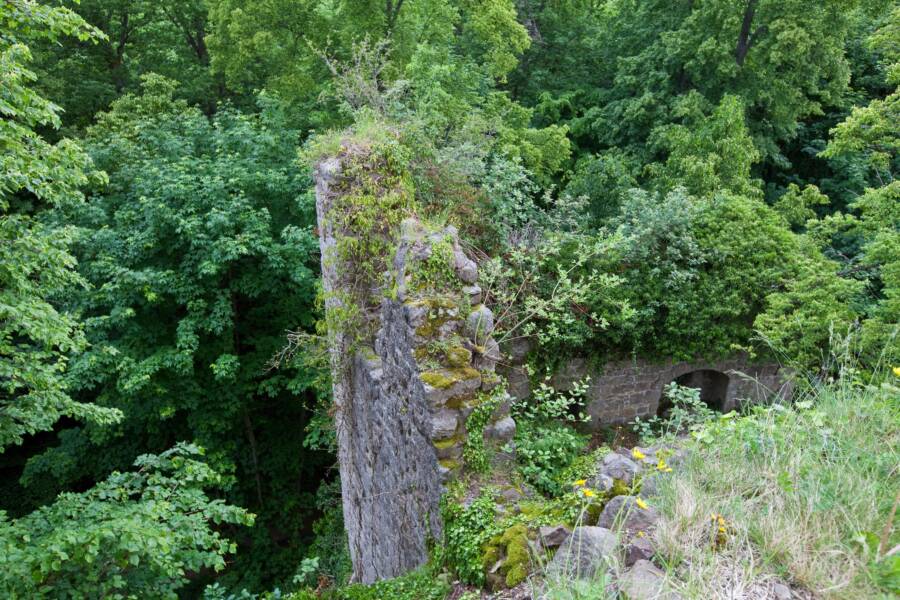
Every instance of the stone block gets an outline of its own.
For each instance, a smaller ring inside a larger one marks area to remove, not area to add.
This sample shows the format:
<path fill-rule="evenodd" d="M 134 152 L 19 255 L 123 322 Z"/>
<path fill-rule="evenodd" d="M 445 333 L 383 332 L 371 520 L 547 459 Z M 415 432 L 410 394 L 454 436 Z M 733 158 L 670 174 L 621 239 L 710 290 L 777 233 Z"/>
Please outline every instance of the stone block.
<path fill-rule="evenodd" d="M 444 440 L 448 438 L 452 438 L 456 433 L 459 423 L 459 416 L 458 411 L 447 409 L 442 409 L 433 413 L 431 419 L 431 436 L 433 440 Z"/>

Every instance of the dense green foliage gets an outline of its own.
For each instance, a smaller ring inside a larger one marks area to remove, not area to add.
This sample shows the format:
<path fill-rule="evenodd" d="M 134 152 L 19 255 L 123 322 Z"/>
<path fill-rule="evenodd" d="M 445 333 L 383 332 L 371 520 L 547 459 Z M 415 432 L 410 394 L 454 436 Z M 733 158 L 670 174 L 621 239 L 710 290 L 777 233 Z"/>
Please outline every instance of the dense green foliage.
<path fill-rule="evenodd" d="M 187 583 L 187 574 L 208 567 L 220 572 L 225 566 L 224 555 L 235 552 L 235 544 L 210 527 L 210 523 L 253 525 L 253 517 L 242 509 L 208 497 L 202 488 L 222 485 L 221 477 L 206 464 L 197 460 L 201 452 L 194 446 L 180 445 L 157 456 L 144 454 L 135 461 L 136 472 L 115 473 L 83 494 L 63 493 L 52 503 L 18 520 L 6 521 L 0 512 L 0 543 L 3 571 L 0 587 L 9 598 L 46 597 L 177 597 L 175 591 Z"/>
<path fill-rule="evenodd" d="M 74 234 L 71 227 L 49 228 L 37 218 L 41 208 L 80 205 L 84 198 L 79 188 L 100 175 L 93 172 L 89 158 L 74 141 L 65 139 L 53 144 L 40 137 L 35 127 L 59 127 L 59 108 L 34 90 L 35 73 L 30 70 L 31 54 L 28 43 L 36 39 L 54 40 L 63 35 L 74 35 L 84 40 L 93 40 L 101 35 L 68 10 L 43 8 L 32 15 L 30 3 L 5 3 L 0 38 L 0 67 L 3 79 L 0 131 L 3 153 L 0 186 L 0 285 L 0 434 L 0 448 L 23 441 L 23 436 L 50 429 L 65 414 L 108 424 L 120 417 L 117 412 L 74 400 L 67 394 L 62 374 L 69 353 L 85 348 L 80 324 L 51 303 L 54 294 L 84 284 L 73 268 L 76 261 L 67 248 Z"/>
<path fill-rule="evenodd" d="M 480 258 L 481 283 L 502 343 L 529 336 L 539 368 L 574 354 L 684 359 L 744 352 L 773 356 L 816 377 L 842 375 L 827 358 L 832 347 L 851 339 L 862 380 L 900 359 L 900 10 L 896 0 L 566 0 L 539 3 L 526 0 L 249 1 L 245 0 L 0 0 L 0 512 L 0 588 L 9 596 L 197 596 L 208 583 L 208 598 L 311 587 L 344 582 L 348 573 L 330 419 L 330 388 L 313 335 L 323 329 L 310 162 L 372 142 L 397 181 L 373 181 L 354 199 L 359 253 L 373 254 L 369 230 L 398 217 L 372 198 L 395 183 L 400 203 L 436 223 L 457 225 L 466 249 Z M 570 514 L 584 508 L 566 486 L 586 439 L 570 427 L 578 400 L 539 387 L 533 403 L 517 407 L 518 474 Z M 440 563 L 388 587 L 349 587 L 335 597 L 442 597 L 448 584 L 435 575 L 445 566 L 467 581 L 483 582 L 482 546 L 496 535 L 489 498 L 461 518 Z M 471 442 L 466 454 L 474 472 L 489 469 L 484 443 Z M 368 282 L 384 265 L 370 265 Z"/>

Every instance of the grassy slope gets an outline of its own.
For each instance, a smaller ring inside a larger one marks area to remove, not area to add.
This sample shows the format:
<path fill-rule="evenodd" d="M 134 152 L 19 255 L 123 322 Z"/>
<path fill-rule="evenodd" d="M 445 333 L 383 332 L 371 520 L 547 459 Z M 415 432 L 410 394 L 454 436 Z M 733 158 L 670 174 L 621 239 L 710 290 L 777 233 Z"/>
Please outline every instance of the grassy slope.
<path fill-rule="evenodd" d="M 682 583 L 679 590 L 689 598 L 755 597 L 767 579 L 775 576 L 824 598 L 889 598 L 896 591 L 900 555 L 885 560 L 882 555 L 900 542 L 896 525 L 899 515 L 889 524 L 900 484 L 900 390 L 896 380 L 879 388 L 835 384 L 808 394 L 791 409 L 778 408 L 760 409 L 746 418 L 722 419 L 705 430 L 685 467 L 674 473 L 657 501 L 665 517 L 657 533 L 661 557 Z M 717 528 L 710 519 L 713 514 L 723 514 L 729 525 L 717 548 L 713 549 Z"/>

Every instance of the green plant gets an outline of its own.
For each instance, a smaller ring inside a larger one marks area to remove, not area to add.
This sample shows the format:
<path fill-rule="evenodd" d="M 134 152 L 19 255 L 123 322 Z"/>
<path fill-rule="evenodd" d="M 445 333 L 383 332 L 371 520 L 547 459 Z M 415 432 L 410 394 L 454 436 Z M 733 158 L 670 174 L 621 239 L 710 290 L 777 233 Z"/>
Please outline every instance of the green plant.
<path fill-rule="evenodd" d="M 567 483 L 560 483 L 560 472 L 571 464 L 584 448 L 588 437 L 577 432 L 571 425 L 589 422 L 589 416 L 582 412 L 588 385 L 588 378 L 574 383 L 568 391 L 556 391 L 545 382 L 541 382 L 534 391 L 532 399 L 514 403 L 512 408 L 517 425 L 515 441 L 516 457 L 519 469 L 525 479 L 543 493 L 554 495 L 562 493 L 567 487 Z"/>
<path fill-rule="evenodd" d="M 495 491 L 491 488 L 486 488 L 473 500 L 467 506 L 463 506 L 457 497 L 459 492 L 446 494 L 442 500 L 442 513 L 444 525 L 444 542 L 437 550 L 438 562 L 452 570 L 463 582 L 483 586 L 485 579 L 483 564 L 483 546 L 492 537 L 502 531 L 495 521 L 496 514 Z"/>
<path fill-rule="evenodd" d="M 587 436 L 576 432 L 570 427 L 560 423 L 550 422 L 550 423 L 527 425 L 517 422 L 517 432 L 515 440 L 516 457 L 519 469 L 525 479 L 543 493 L 553 495 L 561 494 L 567 486 L 559 483 L 559 472 L 570 464 L 584 448 L 587 442 Z"/>
<path fill-rule="evenodd" d="M 504 401 L 510 399 L 505 387 L 501 385 L 488 393 L 483 393 L 478 396 L 477 404 L 466 420 L 466 427 L 468 434 L 463 449 L 463 457 L 466 466 L 470 471 L 478 473 L 486 473 L 490 466 L 490 457 L 485 446 L 483 432 L 491 417 L 499 405 Z"/>
<path fill-rule="evenodd" d="M 440 290 L 446 286 L 458 281 L 454 267 L 454 251 L 450 238 L 445 238 L 432 244 L 430 253 L 426 259 L 415 264 L 415 267 L 411 274 L 410 287 L 417 291 L 431 291 Z"/>
<path fill-rule="evenodd" d="M 292 584 L 299 586 L 307 585 L 313 583 L 320 571 L 319 560 L 318 556 L 304 558 L 300 564 L 292 579 Z"/>
<path fill-rule="evenodd" d="M 612 591 L 613 578 L 607 570 L 600 570 L 592 579 L 558 578 L 550 577 L 546 581 L 541 597 L 547 600 L 614 600 L 619 597 Z"/>
<path fill-rule="evenodd" d="M 674 382 L 670 382 L 664 389 L 664 399 L 671 407 L 665 416 L 655 415 L 646 419 L 636 418 L 633 424 L 634 431 L 639 434 L 642 439 L 650 440 L 655 438 L 668 439 L 687 433 L 701 434 L 705 425 L 720 415 L 700 399 L 700 389 L 681 386 Z"/>
<path fill-rule="evenodd" d="M 302 154 L 302 159 L 311 165 L 325 157 L 337 156 L 341 161 L 341 170 L 332 190 L 333 198 L 322 221 L 331 231 L 335 241 L 322 257 L 323 264 L 334 271 L 343 283 L 326 295 L 325 330 L 328 336 L 345 335 L 351 346 L 350 353 L 359 349 L 359 344 L 372 336 L 370 312 L 382 299 L 372 291 L 384 288 L 383 273 L 388 270 L 392 259 L 401 222 L 412 213 L 415 204 L 413 183 L 409 173 L 410 149 L 400 142 L 399 135 L 386 124 L 368 122 L 349 132 L 336 132 L 313 140 Z"/>
<path fill-rule="evenodd" d="M 432 567 L 427 566 L 394 579 L 383 581 L 370 585 L 355 584 L 331 591 L 327 591 L 320 597 L 324 600 L 381 600 L 389 598 L 393 600 L 444 600 L 451 588 L 449 581 Z"/>
<path fill-rule="evenodd" d="M 188 582 L 187 573 L 209 568 L 220 572 L 225 566 L 225 555 L 236 552 L 236 544 L 225 538 L 215 525 L 252 525 L 255 516 L 242 509 L 207 496 L 206 488 L 222 487 L 223 478 L 199 459 L 204 452 L 194 445 L 180 444 L 158 455 L 142 455 L 135 462 L 136 471 L 114 473 L 85 493 L 63 493 L 55 502 L 19 519 L 10 520 L 0 511 L 0 589 L 6 597 L 68 596 L 73 597 L 121 597 L 134 596 L 170 598 Z"/>

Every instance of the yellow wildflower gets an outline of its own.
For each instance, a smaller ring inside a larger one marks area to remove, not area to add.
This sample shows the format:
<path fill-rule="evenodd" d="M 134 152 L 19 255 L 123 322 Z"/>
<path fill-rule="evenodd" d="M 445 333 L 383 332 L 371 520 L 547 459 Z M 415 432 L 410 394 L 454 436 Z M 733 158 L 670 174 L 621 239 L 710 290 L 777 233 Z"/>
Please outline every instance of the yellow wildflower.
<path fill-rule="evenodd" d="M 643 538 L 644 536 L 645 538 L 645 532 L 643 531 L 639 531 L 636 533 L 637 537 Z"/>
<path fill-rule="evenodd" d="M 582 487 L 586 485 L 586 480 L 584 479 L 579 479 L 574 482 L 573 485 L 577 486 Z"/>
<path fill-rule="evenodd" d="M 900 377 L 900 367 L 896 366 L 891 370 L 893 370 L 893 374 L 898 377 Z"/>
<path fill-rule="evenodd" d="M 588 488 L 586 488 L 581 491 L 584 495 L 584 496 L 589 498 L 595 496 L 595 492 Z"/>
<path fill-rule="evenodd" d="M 648 505 L 642 498 L 638 497 L 637 497 L 635 501 L 638 507 L 642 509 L 647 509 Z"/>
<path fill-rule="evenodd" d="M 719 532 L 724 533 L 726 532 L 726 528 L 722 526 L 721 526 L 718 528 Z"/>
<path fill-rule="evenodd" d="M 646 458 L 646 455 L 639 450 L 638 448 L 634 448 L 631 453 L 634 458 L 640 460 Z"/>

